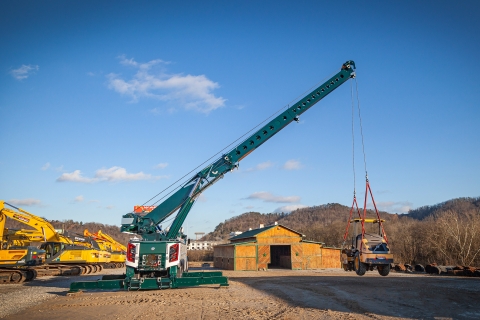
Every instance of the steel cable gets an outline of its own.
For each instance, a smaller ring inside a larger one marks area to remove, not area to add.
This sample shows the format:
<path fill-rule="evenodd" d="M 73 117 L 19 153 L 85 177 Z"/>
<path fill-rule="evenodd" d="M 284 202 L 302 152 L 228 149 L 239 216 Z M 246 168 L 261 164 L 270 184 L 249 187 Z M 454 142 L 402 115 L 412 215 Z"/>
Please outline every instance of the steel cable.
<path fill-rule="evenodd" d="M 284 110 L 290 107 L 293 102 L 299 100 L 302 95 L 302 93 L 288 104 L 282 107 L 252 128 L 228 145 L 193 169 L 174 182 L 168 186 L 151 198 L 143 203 L 142 206 L 146 205 L 148 203 L 163 193 L 167 190 L 174 186 L 206 163 L 223 152 L 225 150 L 250 133 L 265 123 Z M 308 92 L 312 90 L 312 88 L 317 87 L 321 83 L 325 82 L 325 80 L 333 76 L 337 72 L 333 72 L 332 74 L 326 77 L 310 88 L 303 93 Z M 154 202 L 153 205 L 157 204 L 158 202 L 162 200 L 173 192 L 181 187 L 181 184 L 172 190 L 161 198 Z M 234 149 L 233 147 L 230 151 Z"/>

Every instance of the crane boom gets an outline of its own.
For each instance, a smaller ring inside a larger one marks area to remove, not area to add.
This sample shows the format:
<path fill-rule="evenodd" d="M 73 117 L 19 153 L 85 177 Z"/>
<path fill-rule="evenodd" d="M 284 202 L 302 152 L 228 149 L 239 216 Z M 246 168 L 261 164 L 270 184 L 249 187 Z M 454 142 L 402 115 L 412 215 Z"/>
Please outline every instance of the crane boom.
<path fill-rule="evenodd" d="M 310 92 L 297 102 L 288 108 L 228 152 L 196 174 L 181 187 L 153 210 L 144 216 L 133 213 L 129 213 L 123 216 L 121 231 L 139 234 L 145 239 L 152 240 L 167 240 L 177 238 L 179 231 L 196 199 L 201 193 L 220 179 L 227 173 L 237 167 L 240 161 L 292 122 L 299 120 L 299 116 L 349 79 L 354 77 L 355 62 L 347 61 L 342 66 L 340 71 L 318 87 Z M 177 215 L 167 232 L 159 232 L 158 225 L 177 211 Z"/>

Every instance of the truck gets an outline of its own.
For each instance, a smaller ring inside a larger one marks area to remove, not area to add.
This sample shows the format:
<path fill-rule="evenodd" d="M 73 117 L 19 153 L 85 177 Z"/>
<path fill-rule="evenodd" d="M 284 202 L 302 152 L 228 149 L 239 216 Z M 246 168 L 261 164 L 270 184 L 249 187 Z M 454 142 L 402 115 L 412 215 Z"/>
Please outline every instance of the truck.
<path fill-rule="evenodd" d="M 116 276 L 104 276 L 102 280 L 94 281 L 72 282 L 70 288 L 70 293 L 92 289 L 113 289 L 142 290 L 174 288 L 207 284 L 218 284 L 222 286 L 228 286 L 228 280 L 220 271 L 206 272 L 189 272 L 187 253 L 187 237 L 183 232 L 182 226 L 188 214 L 201 193 L 224 177 L 228 173 L 239 167 L 239 162 L 292 122 L 298 122 L 300 116 L 315 104 L 348 80 L 355 77 L 355 61 L 346 61 L 335 75 L 277 115 L 229 151 L 221 155 L 218 159 L 195 174 L 182 185 L 175 190 L 150 212 L 141 215 L 134 212 L 123 215 L 121 222 L 121 231 L 140 236 L 129 241 L 127 246 L 125 274 Z M 162 228 L 162 224 L 176 214 L 169 228 Z"/>

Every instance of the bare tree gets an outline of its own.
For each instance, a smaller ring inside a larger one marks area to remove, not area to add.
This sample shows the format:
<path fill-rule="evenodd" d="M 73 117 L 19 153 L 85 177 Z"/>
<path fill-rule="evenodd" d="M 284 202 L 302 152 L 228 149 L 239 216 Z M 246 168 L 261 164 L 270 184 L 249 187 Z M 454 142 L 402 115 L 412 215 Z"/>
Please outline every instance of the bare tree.
<path fill-rule="evenodd" d="M 444 259 L 445 264 L 460 264 L 466 266 L 471 265 L 475 263 L 480 253 L 480 213 L 478 210 L 465 212 L 462 215 L 455 211 L 449 210 L 435 216 L 433 228 L 430 229 L 429 236 L 429 242 L 433 248 L 437 250 Z"/>

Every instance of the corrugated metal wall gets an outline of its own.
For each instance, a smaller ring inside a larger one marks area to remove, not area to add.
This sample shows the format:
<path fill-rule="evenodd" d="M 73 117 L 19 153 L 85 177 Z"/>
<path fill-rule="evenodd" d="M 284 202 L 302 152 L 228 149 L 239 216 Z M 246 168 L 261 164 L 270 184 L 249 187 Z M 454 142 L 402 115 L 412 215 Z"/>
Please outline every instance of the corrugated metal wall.
<path fill-rule="evenodd" d="M 341 268 L 342 266 L 340 261 L 341 255 L 341 249 L 331 248 L 323 248 L 321 249 L 322 253 L 322 264 L 321 268 Z"/>
<path fill-rule="evenodd" d="M 235 245 L 235 270 L 239 270 L 252 271 L 258 270 L 257 265 L 257 246 L 254 244 L 249 244 L 245 245 Z"/>
<path fill-rule="evenodd" d="M 214 267 L 226 270 L 234 270 L 234 253 L 235 247 L 232 245 L 227 246 L 221 245 L 223 246 L 215 246 L 214 249 Z"/>
<path fill-rule="evenodd" d="M 302 268 L 305 269 L 317 269 L 322 267 L 322 253 L 321 246 L 320 244 L 312 243 L 302 243 L 303 247 L 303 251 Z"/>

